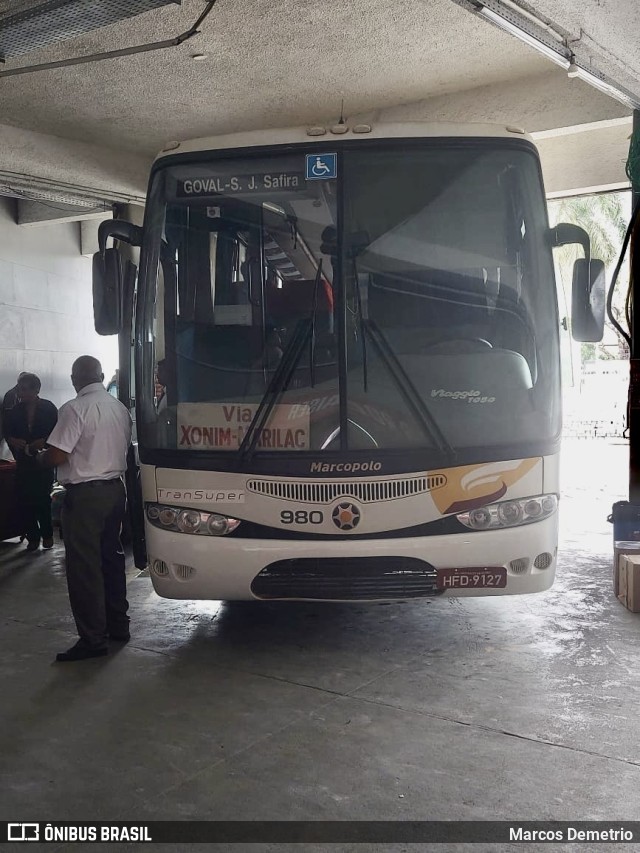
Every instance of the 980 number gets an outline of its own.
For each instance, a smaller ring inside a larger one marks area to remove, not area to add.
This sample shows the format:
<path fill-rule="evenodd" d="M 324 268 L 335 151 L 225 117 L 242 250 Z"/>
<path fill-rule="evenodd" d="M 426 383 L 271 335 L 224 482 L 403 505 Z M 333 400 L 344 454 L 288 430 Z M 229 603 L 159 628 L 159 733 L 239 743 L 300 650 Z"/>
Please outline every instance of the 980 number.
<path fill-rule="evenodd" d="M 302 510 L 285 510 L 281 512 L 280 519 L 281 523 L 285 525 L 295 524 L 300 525 L 313 524 L 318 525 L 323 523 L 323 512 L 315 510 L 310 511 Z"/>

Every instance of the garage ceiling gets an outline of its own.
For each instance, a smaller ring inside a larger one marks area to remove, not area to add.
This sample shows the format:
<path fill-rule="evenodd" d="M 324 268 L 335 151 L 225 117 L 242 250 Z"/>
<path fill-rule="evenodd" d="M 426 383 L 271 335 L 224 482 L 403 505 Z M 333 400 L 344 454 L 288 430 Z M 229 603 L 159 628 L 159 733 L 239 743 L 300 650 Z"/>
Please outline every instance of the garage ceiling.
<path fill-rule="evenodd" d="M 542 73 L 550 68 L 547 60 L 448 0 L 349 0 L 271 0 L 219 0 L 198 36 L 178 48 L 21 76 L 0 79 L 0 114 L 5 123 L 87 142 L 150 153 L 157 151 L 166 140 L 253 128 L 283 126 L 339 116 L 341 98 L 349 114 Z M 6 63 L 6 69 L 165 39 L 187 30 L 204 8 L 204 0 L 185 0 L 181 7 L 169 6 L 58 44 Z M 197 53 L 207 56 L 203 61 L 191 59 Z"/>
<path fill-rule="evenodd" d="M 0 69 L 0 180 L 23 189 L 33 179 L 39 185 L 73 186 L 90 197 L 120 200 L 143 198 L 150 159 L 169 140 L 337 119 L 343 98 L 346 116 L 370 114 L 384 120 L 420 119 L 517 123 L 529 131 L 590 130 L 575 143 L 589 154 L 581 162 L 596 164 L 608 156 L 609 173 L 586 168 L 566 182 L 563 158 L 572 156 L 573 139 L 542 141 L 549 154 L 552 193 L 622 185 L 631 110 L 576 79 L 529 46 L 486 21 L 476 10 L 483 3 L 529 24 L 550 39 L 564 38 L 564 50 L 574 51 L 582 66 L 608 77 L 640 98 L 640 2 L 633 0 L 325 0 L 218 0 L 198 35 L 177 47 L 4 78 L 2 71 L 167 40 L 189 30 L 208 5 L 204 0 L 183 0 L 11 58 Z M 36 4 L 36 0 L 0 0 L 0 25 L 3 17 Z"/>

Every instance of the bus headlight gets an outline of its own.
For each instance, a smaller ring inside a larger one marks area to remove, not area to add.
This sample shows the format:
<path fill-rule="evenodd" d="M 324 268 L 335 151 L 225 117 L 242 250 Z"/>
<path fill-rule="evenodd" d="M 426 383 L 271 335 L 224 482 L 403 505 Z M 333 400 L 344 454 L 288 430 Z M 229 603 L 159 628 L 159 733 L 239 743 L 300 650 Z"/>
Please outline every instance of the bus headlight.
<path fill-rule="evenodd" d="M 158 514 L 150 515 L 152 507 L 148 507 L 148 516 L 149 520 L 155 522 L 156 518 L 160 523 L 158 526 L 170 528 L 175 525 L 178 514 L 178 510 L 171 507 L 156 507 Z"/>
<path fill-rule="evenodd" d="M 556 494 L 548 494 L 522 499 L 498 502 L 474 509 L 467 512 L 457 514 L 456 518 L 467 527 L 474 530 L 484 530 L 518 526 L 543 520 L 551 515 L 557 510 L 558 499 Z"/>
<path fill-rule="evenodd" d="M 488 507 L 482 507 L 477 509 L 472 510 L 468 513 L 469 519 L 469 525 L 475 529 L 485 529 L 491 527 L 492 517 Z"/>
<path fill-rule="evenodd" d="M 508 501 L 498 504 L 498 515 L 501 522 L 506 526 L 510 526 L 517 525 L 520 521 L 524 514 L 523 508 L 518 501 Z"/>
<path fill-rule="evenodd" d="M 217 514 L 211 513 L 208 518 L 207 523 L 208 532 L 212 535 L 217 536 L 224 535 L 236 529 L 240 523 L 239 520 L 230 518 Z"/>
<path fill-rule="evenodd" d="M 223 536 L 233 532 L 241 524 L 240 520 L 215 513 L 191 509 L 187 509 L 151 503 L 147 503 L 145 508 L 147 520 L 155 527 L 169 531 L 195 535 Z"/>
<path fill-rule="evenodd" d="M 194 510 L 183 510 L 178 515 L 176 523 L 180 531 L 184 533 L 197 533 L 201 523 L 201 513 Z"/>

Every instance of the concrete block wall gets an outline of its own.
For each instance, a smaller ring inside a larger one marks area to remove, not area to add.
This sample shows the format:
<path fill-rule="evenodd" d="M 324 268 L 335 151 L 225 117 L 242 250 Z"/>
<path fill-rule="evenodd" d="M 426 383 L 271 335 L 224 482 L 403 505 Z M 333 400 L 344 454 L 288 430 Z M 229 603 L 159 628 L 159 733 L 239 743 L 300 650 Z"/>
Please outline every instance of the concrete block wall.
<path fill-rule="evenodd" d="M 92 310 L 91 259 L 81 256 L 80 227 L 78 222 L 50 225 L 18 226 L 15 221 L 16 203 L 14 199 L 0 197 L 0 395 L 14 385 L 18 372 L 25 370 L 37 373 L 42 382 L 41 396 L 51 400 L 58 406 L 75 395 L 70 379 L 71 363 L 81 354 L 93 354 L 102 361 L 106 380 L 111 377 L 117 365 L 117 337 L 100 337 L 94 331 Z"/>

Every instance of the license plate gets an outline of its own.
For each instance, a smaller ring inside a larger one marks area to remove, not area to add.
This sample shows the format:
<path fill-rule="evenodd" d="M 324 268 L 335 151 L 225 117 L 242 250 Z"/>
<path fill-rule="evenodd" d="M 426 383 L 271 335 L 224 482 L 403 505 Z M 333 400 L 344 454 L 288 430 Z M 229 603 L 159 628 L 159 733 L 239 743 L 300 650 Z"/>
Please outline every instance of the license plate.
<path fill-rule="evenodd" d="M 507 572 L 505 567 L 482 567 L 480 568 L 450 569 L 443 569 L 437 570 L 437 588 L 445 590 L 452 589 L 505 588 L 507 584 Z"/>

